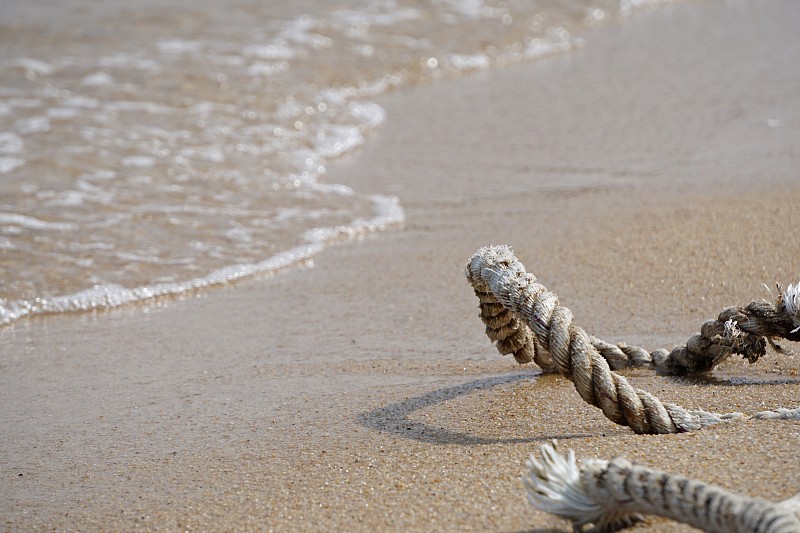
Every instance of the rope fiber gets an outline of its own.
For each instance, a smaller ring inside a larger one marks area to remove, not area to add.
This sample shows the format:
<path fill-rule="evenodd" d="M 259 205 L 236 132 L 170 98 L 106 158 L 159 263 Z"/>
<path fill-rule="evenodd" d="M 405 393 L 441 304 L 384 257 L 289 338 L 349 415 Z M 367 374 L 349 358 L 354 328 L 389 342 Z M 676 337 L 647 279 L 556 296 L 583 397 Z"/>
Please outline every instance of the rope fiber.
<path fill-rule="evenodd" d="M 577 462 L 573 451 L 569 450 L 566 457 L 558 452 L 555 441 L 541 446 L 539 457 L 533 454 L 527 462 L 529 474 L 523 478 L 529 501 L 536 508 L 571 521 L 575 532 L 585 531 L 584 526 L 593 526 L 588 531 L 595 533 L 611 533 L 644 521 L 643 515 L 655 515 L 675 520 L 709 532 L 720 533 L 797 533 L 800 529 L 800 493 L 789 499 L 776 503 L 731 492 L 718 486 L 638 465 L 620 456 L 609 461 L 591 458 Z"/>
<path fill-rule="evenodd" d="M 800 342 L 800 285 L 790 285 L 775 304 L 764 301 L 754 301 L 744 307 L 728 307 L 714 320 L 709 320 L 685 344 L 670 351 L 661 349 L 650 352 L 638 347 L 609 343 L 591 336 L 573 322 L 572 311 L 560 304 L 557 296 L 548 290 L 518 261 L 509 246 L 486 246 L 477 251 L 467 264 L 466 275 L 479 301 L 480 317 L 486 327 L 486 334 L 502 355 L 512 354 L 519 364 L 534 362 L 546 372 L 557 372 L 571 381 L 584 401 L 601 409 L 605 416 L 615 423 L 627 426 L 637 433 L 674 433 L 694 430 L 724 421 L 748 418 L 742 413 L 716 413 L 699 410 L 688 410 L 675 404 L 663 402 L 648 392 L 634 387 L 614 370 L 632 366 L 649 366 L 662 373 L 675 374 L 706 372 L 733 355 L 740 355 L 753 363 L 765 354 L 767 341 L 777 337 Z M 800 409 L 779 409 L 754 414 L 751 419 L 800 419 Z"/>

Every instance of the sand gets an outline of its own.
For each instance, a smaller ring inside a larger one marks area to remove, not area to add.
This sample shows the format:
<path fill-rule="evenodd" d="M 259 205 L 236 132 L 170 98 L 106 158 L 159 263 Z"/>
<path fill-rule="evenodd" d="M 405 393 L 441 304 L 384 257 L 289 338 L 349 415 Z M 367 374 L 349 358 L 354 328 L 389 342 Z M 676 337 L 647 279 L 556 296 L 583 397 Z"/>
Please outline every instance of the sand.
<path fill-rule="evenodd" d="M 520 480 L 527 456 L 552 437 L 584 456 L 626 455 L 646 465 L 692 476 L 767 499 L 785 498 L 800 489 L 800 422 L 738 422 L 681 435 L 637 436 L 581 401 L 569 382 L 500 357 L 484 336 L 475 299 L 461 271 L 471 254 L 485 243 L 511 243 L 521 261 L 574 312 L 577 323 L 602 338 L 655 348 L 680 343 L 724 307 L 770 296 L 762 284 L 797 282 L 800 216 L 800 43 L 796 38 L 800 7 L 794 0 L 689 3 L 644 11 L 589 34 L 586 48 L 573 54 L 386 95 L 387 124 L 359 155 L 332 167 L 329 179 L 363 190 L 398 194 L 408 216 L 405 226 L 337 246 L 315 259 L 314 266 L 186 297 L 99 313 L 35 318 L 0 330 L 0 530 L 57 530 L 494 531 L 569 531 L 568 523 L 535 511 L 526 503 Z M 705 377 L 671 379 L 640 370 L 624 372 L 634 385 L 688 408 L 747 412 L 800 405 L 800 347 L 786 342 L 784 355 L 771 352 L 755 366 L 732 360 Z M 685 531 L 686 527 L 654 518 L 646 531 Z"/>

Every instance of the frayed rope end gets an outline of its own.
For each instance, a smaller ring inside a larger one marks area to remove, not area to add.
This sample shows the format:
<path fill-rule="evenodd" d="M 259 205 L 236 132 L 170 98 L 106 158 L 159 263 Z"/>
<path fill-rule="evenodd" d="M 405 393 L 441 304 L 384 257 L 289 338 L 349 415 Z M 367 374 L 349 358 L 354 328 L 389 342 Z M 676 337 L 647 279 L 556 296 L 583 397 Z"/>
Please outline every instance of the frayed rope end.
<path fill-rule="evenodd" d="M 556 440 L 541 446 L 539 457 L 531 455 L 526 464 L 529 470 L 529 476 L 523 478 L 531 504 L 538 509 L 572 520 L 578 520 L 587 514 L 600 511 L 601 507 L 590 498 L 583 487 L 580 470 L 573 450 L 569 450 L 566 457 L 560 454 L 556 448 Z"/>
<path fill-rule="evenodd" d="M 612 500 L 604 502 L 597 499 L 603 491 L 598 492 L 598 487 L 590 487 L 592 481 L 602 477 L 604 472 L 609 468 L 609 461 L 593 458 L 583 459 L 580 464 L 576 461 L 574 451 L 570 449 L 565 457 L 556 450 L 556 440 L 554 440 L 541 446 L 539 456 L 532 455 L 527 462 L 530 474 L 523 479 L 530 503 L 538 509 L 571 521 L 574 532 L 584 531 L 583 526 L 591 525 L 590 532 L 615 532 L 629 527 L 645 520 L 640 514 L 625 510 Z"/>
<path fill-rule="evenodd" d="M 539 456 L 531 455 L 526 464 L 529 470 L 529 475 L 523 478 L 530 503 L 538 509 L 572 521 L 574 525 L 585 525 L 604 515 L 603 506 L 590 497 L 581 478 L 581 469 L 576 461 L 574 451 L 570 449 L 566 457 L 560 454 L 556 448 L 556 440 L 542 445 Z"/>
<path fill-rule="evenodd" d="M 789 284 L 786 290 L 781 297 L 783 305 L 789 315 L 793 317 L 793 322 L 796 327 L 790 332 L 793 334 L 800 331 L 800 283 L 794 285 Z"/>

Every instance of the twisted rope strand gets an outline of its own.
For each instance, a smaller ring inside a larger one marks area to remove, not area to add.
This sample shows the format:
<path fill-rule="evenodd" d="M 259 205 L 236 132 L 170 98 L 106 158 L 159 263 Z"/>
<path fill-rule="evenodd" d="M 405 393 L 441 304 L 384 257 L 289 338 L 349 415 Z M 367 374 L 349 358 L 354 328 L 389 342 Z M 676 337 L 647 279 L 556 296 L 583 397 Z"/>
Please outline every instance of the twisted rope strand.
<path fill-rule="evenodd" d="M 609 343 L 595 337 L 588 340 L 607 361 L 611 369 L 616 370 L 630 366 L 652 366 L 662 373 L 679 374 L 708 371 L 732 355 L 741 355 L 753 364 L 765 354 L 767 341 L 777 337 L 800 342 L 800 284 L 789 286 L 774 305 L 765 301 L 754 301 L 744 307 L 729 307 L 723 310 L 716 319 L 704 322 L 699 333 L 695 334 L 684 344 L 669 351 L 660 349 L 650 352 L 640 347 Z M 527 323 L 531 317 L 539 324 L 542 314 L 558 298 L 536 282 L 535 276 L 527 272 L 508 246 L 484 247 L 474 255 L 467 267 L 467 276 L 481 302 L 481 317 L 487 327 L 487 334 L 496 344 L 503 355 L 511 353 L 520 364 L 535 361 L 544 371 L 553 371 L 546 353 L 538 355 L 543 364 L 537 360 L 536 336 L 531 338 L 529 329 L 521 326 L 511 310 L 493 294 L 492 288 L 481 277 L 480 268 L 493 268 L 515 273 L 518 287 L 523 290 L 525 282 L 536 287 L 528 294 L 535 299 L 543 299 L 541 310 L 524 319 Z M 502 278 L 498 270 L 497 282 Z"/>
<path fill-rule="evenodd" d="M 694 430 L 723 421 L 744 418 L 742 413 L 721 414 L 699 410 L 688 410 L 674 404 L 664 403 L 644 390 L 632 387 L 625 378 L 610 370 L 641 361 L 652 361 L 658 368 L 708 370 L 732 353 L 753 353 L 756 348 L 764 349 L 764 334 L 791 338 L 795 320 L 800 323 L 797 295 L 786 296 L 776 307 L 766 302 L 753 302 L 744 309 L 730 308 L 723 311 L 716 321 L 707 321 L 699 334 L 692 337 L 685 346 L 668 353 L 664 350 L 648 353 L 640 348 L 613 345 L 589 336 L 583 329 L 573 323 L 573 315 L 569 309 L 559 304 L 557 296 L 538 283 L 535 276 L 526 272 L 508 245 L 480 248 L 467 265 L 466 274 L 480 302 L 480 316 L 486 326 L 486 333 L 503 355 L 511 353 L 520 364 L 533 361 L 545 371 L 556 371 L 571 381 L 584 401 L 601 409 L 607 418 L 618 424 L 631 427 L 636 433 L 674 433 Z M 756 418 L 800 418 L 800 409 L 759 413 Z"/>
<path fill-rule="evenodd" d="M 728 533 L 797 533 L 800 529 L 800 495 L 777 503 L 733 493 L 718 486 L 633 464 L 622 456 L 611 460 L 587 459 L 578 464 L 571 449 L 565 457 L 558 452 L 554 441 L 541 446 L 539 457 L 532 455 L 527 463 L 529 475 L 523 478 L 530 503 L 540 510 L 571 520 L 575 531 L 584 531 L 583 526 L 594 525 L 589 531 L 598 533 L 618 531 L 643 520 L 642 514 L 656 515 L 675 520 L 709 532 Z"/>

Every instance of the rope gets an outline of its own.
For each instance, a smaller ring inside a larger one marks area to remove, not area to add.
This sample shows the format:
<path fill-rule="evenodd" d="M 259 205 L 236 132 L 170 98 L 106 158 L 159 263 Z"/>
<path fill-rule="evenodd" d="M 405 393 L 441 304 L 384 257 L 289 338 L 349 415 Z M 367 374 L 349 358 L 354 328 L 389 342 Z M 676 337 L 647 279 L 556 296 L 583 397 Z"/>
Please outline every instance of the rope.
<path fill-rule="evenodd" d="M 688 410 L 672 403 L 664 403 L 646 391 L 632 387 L 625 378 L 611 369 L 634 365 L 651 365 L 666 372 L 706 371 L 733 354 L 740 354 L 754 362 L 765 353 L 766 336 L 800 340 L 800 286 L 790 286 L 774 306 L 765 301 L 754 302 L 743 308 L 727 308 L 714 320 L 704 323 L 700 333 L 690 338 L 685 345 L 671 351 L 659 350 L 650 353 L 640 348 L 614 345 L 590 336 L 574 323 L 570 309 L 560 305 L 557 296 L 538 283 L 535 276 L 527 272 L 508 246 L 488 246 L 480 249 L 467 264 L 466 274 L 479 300 L 480 316 L 486 327 L 486 333 L 501 354 L 513 354 L 519 364 L 534 362 L 547 372 L 557 371 L 572 382 L 583 400 L 601 409 L 607 418 L 618 424 L 631 427 L 636 433 L 673 433 L 695 430 L 721 421 L 746 418 L 742 413 L 719 414 L 700 410 Z M 757 413 L 756 418 L 800 418 L 800 409 Z"/>
<path fill-rule="evenodd" d="M 777 503 L 733 493 L 718 486 L 633 464 L 622 456 L 609 461 L 598 459 L 585 459 L 578 463 L 571 449 L 565 457 L 558 452 L 554 443 L 542 445 L 539 457 L 532 455 L 528 461 L 529 476 L 523 478 L 531 504 L 537 508 L 571 521 L 575 531 L 583 531 L 583 526 L 593 524 L 592 531 L 603 532 L 618 531 L 642 521 L 642 514 L 656 515 L 675 520 L 709 532 L 730 533 L 797 533 L 800 529 L 800 494 Z"/>

